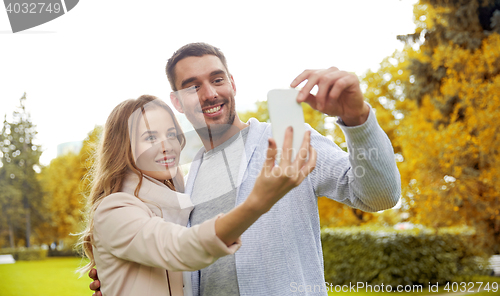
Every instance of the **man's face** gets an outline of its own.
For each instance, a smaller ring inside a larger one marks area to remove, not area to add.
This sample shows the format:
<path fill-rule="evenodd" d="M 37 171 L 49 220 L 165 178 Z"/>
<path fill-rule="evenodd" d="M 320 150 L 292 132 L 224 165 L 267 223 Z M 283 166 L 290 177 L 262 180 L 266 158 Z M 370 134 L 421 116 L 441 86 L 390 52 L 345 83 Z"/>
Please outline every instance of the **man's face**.
<path fill-rule="evenodd" d="M 224 66 L 218 57 L 213 55 L 205 55 L 201 57 L 187 57 L 178 62 L 175 68 L 176 79 L 175 84 L 178 91 L 171 95 L 171 99 L 173 104 L 179 112 L 184 113 L 188 119 L 198 131 L 209 127 L 212 136 L 221 136 L 233 125 L 236 113 L 235 108 L 235 98 L 236 90 L 233 78 L 229 76 Z"/>

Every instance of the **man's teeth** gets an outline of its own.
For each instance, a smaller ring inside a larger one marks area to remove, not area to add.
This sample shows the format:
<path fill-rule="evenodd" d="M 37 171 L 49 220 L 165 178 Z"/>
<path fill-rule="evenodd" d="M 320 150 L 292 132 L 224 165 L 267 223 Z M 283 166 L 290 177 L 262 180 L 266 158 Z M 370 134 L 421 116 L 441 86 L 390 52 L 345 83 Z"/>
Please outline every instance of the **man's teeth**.
<path fill-rule="evenodd" d="M 169 164 L 173 162 L 174 162 L 174 158 L 170 158 L 170 159 L 163 160 L 159 160 L 158 163 L 161 164 Z"/>
<path fill-rule="evenodd" d="M 221 105 L 216 107 L 215 107 L 205 110 L 203 110 L 203 113 L 209 114 L 214 113 L 220 110 L 221 109 Z"/>

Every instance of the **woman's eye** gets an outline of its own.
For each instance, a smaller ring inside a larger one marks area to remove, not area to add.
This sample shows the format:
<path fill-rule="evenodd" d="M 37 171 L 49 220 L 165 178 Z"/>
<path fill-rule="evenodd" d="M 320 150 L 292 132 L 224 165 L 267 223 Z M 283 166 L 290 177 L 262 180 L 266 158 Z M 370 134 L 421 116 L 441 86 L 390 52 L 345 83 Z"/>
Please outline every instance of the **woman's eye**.
<path fill-rule="evenodd" d="M 150 135 L 152 136 L 148 136 L 146 139 L 146 141 L 155 141 L 156 140 L 156 136 Z"/>
<path fill-rule="evenodd" d="M 174 132 L 170 132 L 172 133 L 168 133 L 167 136 L 168 139 L 175 139 L 177 136 L 178 135 Z"/>

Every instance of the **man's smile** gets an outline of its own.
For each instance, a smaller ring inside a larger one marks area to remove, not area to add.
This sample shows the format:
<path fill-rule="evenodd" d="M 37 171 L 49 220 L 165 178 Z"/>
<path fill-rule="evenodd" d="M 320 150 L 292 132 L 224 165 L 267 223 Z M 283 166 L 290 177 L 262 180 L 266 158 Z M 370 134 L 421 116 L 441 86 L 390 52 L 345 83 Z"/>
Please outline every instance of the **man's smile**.
<path fill-rule="evenodd" d="M 222 113 L 223 107 L 226 104 L 221 104 L 213 106 L 212 106 L 205 108 L 202 109 L 203 114 L 211 117 L 220 115 Z"/>

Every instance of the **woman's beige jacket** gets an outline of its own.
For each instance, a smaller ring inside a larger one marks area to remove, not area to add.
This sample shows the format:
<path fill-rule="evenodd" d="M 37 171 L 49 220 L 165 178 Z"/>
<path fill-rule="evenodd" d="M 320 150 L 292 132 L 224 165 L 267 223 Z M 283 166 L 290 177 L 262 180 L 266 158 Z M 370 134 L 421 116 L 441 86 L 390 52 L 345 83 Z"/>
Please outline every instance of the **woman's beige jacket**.
<path fill-rule="evenodd" d="M 215 221 L 220 215 L 190 228 L 185 228 L 193 205 L 187 195 L 173 191 L 163 184 L 145 176 L 138 195 L 143 201 L 133 195 L 139 179 L 136 175 L 129 174 L 121 191 L 105 197 L 97 209 L 94 216 L 93 251 L 103 296 L 146 295 L 183 295 L 183 284 L 182 271 L 192 271 L 204 268 L 223 256 L 236 252 L 241 245 L 240 241 L 228 248 L 215 234 Z"/>

